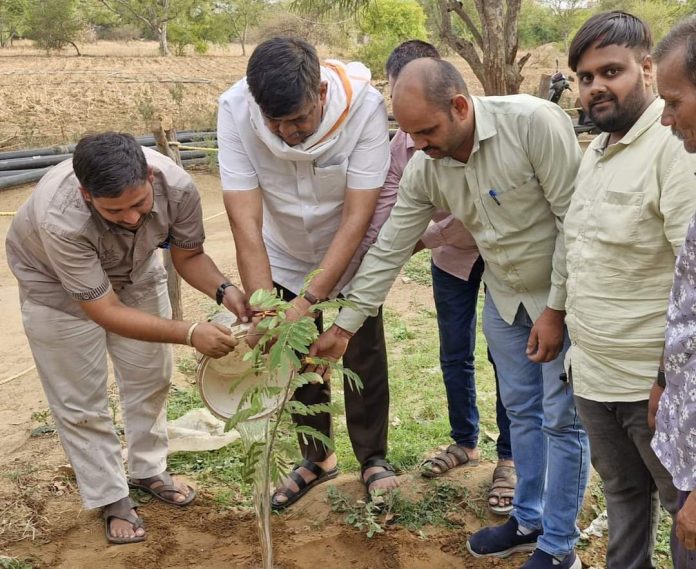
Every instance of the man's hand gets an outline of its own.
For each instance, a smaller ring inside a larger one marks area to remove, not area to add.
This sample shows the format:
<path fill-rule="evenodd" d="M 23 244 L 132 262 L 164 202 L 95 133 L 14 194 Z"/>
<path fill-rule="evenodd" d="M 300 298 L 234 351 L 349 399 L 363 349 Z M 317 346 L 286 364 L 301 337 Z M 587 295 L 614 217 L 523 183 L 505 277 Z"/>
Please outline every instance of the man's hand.
<path fill-rule="evenodd" d="M 648 410 L 648 416 L 647 418 L 648 424 L 653 431 L 655 428 L 655 423 L 656 415 L 658 410 L 659 402 L 664 391 L 664 388 L 661 387 L 655 382 L 652 387 L 650 392 Z"/>
<path fill-rule="evenodd" d="M 563 346 L 564 338 L 564 324 L 565 312 L 552 309 L 547 307 L 534 324 L 530 333 L 526 351 L 527 356 L 532 362 L 541 363 L 552 361 L 558 356 Z"/>
<path fill-rule="evenodd" d="M 227 309 L 235 314 L 239 320 L 246 323 L 250 321 L 252 316 L 250 307 L 246 299 L 244 294 L 236 285 L 225 287 L 223 299 L 223 304 Z"/>
<path fill-rule="evenodd" d="M 201 323 L 195 328 L 191 337 L 191 343 L 197 350 L 205 355 L 215 358 L 219 358 L 229 353 L 237 345 L 238 341 L 231 333 L 230 329 L 216 323 L 209 323 Z"/>
<path fill-rule="evenodd" d="M 677 514 L 676 519 L 676 534 L 678 539 L 684 546 L 687 550 L 696 550 L 696 493 L 692 491 L 681 509 Z"/>
<path fill-rule="evenodd" d="M 347 348 L 349 342 L 353 334 L 333 324 L 327 331 L 323 332 L 315 342 L 310 346 L 309 357 L 313 357 L 326 358 L 335 362 L 343 356 Z"/>

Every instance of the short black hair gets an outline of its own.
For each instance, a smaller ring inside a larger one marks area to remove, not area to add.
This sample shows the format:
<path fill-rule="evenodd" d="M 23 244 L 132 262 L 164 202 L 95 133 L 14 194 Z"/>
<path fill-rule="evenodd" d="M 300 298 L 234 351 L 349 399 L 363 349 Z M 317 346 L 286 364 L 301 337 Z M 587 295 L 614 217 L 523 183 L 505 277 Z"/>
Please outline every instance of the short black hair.
<path fill-rule="evenodd" d="M 663 60 L 672 52 L 684 46 L 684 71 L 691 82 L 696 86 L 696 15 L 691 15 L 675 25 L 658 44 L 655 49 L 654 54 L 655 61 L 658 65 Z"/>
<path fill-rule="evenodd" d="M 586 21 L 578 31 L 573 39 L 569 49 L 568 65 L 575 72 L 582 56 L 586 50 L 596 43 L 599 48 L 614 45 L 624 46 L 636 50 L 642 57 L 650 53 L 652 46 L 652 34 L 647 24 L 635 16 L 626 12 L 617 10 L 606 12 L 593 16 Z"/>
<path fill-rule="evenodd" d="M 436 47 L 429 43 L 418 39 L 404 41 L 392 51 L 388 58 L 385 66 L 387 77 L 396 79 L 404 66 L 415 59 L 426 57 L 439 59 L 440 55 Z"/>
<path fill-rule="evenodd" d="M 104 197 L 111 198 L 119 197 L 126 189 L 140 186 L 146 182 L 148 177 L 148 166 L 142 148 L 132 135 L 126 133 L 110 132 L 105 132 L 87 135 L 80 139 L 75 148 L 72 159 L 74 172 L 81 186 L 92 196 L 98 198 Z"/>
<path fill-rule="evenodd" d="M 265 41 L 257 46 L 250 57 L 247 68 L 247 84 L 254 99 L 266 116 L 277 118 L 291 114 L 301 108 L 303 104 L 318 97 L 321 83 L 320 63 L 315 47 L 300 39 L 287 37 L 276 37 Z"/>

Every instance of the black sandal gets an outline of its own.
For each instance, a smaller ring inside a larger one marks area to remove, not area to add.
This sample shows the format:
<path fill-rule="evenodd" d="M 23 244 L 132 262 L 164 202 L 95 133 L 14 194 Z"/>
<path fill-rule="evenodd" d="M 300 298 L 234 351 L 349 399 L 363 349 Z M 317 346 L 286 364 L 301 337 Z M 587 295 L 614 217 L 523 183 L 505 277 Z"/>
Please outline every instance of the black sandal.
<path fill-rule="evenodd" d="M 393 466 L 384 459 L 382 458 L 370 458 L 361 465 L 361 479 L 365 487 L 367 502 L 372 501 L 372 492 L 369 490 L 371 485 L 378 480 L 390 477 L 396 477 L 396 472 Z M 380 467 L 385 469 L 379 472 L 374 473 L 366 479 L 364 477 L 365 471 L 374 467 Z"/>
<path fill-rule="evenodd" d="M 295 503 L 312 488 L 317 485 L 337 477 L 339 468 L 335 467 L 329 470 L 325 470 L 315 463 L 305 459 L 301 463 L 295 466 L 288 476 L 297 486 L 299 490 L 295 491 L 286 486 L 275 491 L 271 498 L 271 509 L 274 511 L 280 511 Z M 298 473 L 299 468 L 304 468 L 316 476 L 316 478 L 308 482 Z M 284 495 L 287 499 L 281 502 L 275 498 L 280 494 Z"/>

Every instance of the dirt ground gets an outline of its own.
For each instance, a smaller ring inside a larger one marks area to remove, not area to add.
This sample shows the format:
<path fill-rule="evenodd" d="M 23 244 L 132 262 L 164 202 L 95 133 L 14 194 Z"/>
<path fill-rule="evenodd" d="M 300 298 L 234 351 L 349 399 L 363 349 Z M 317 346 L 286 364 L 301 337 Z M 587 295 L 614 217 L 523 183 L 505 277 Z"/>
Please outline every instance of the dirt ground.
<path fill-rule="evenodd" d="M 259 551 L 254 519 L 248 512 L 221 509 L 204 490 L 194 506 L 182 511 L 152 502 L 141 509 L 150 536 L 145 543 L 127 546 L 107 546 L 98 512 L 83 511 L 57 436 L 29 437 L 37 416 L 48 408 L 22 328 L 15 280 L 7 268 L 3 246 L 0 252 L 0 362 L 0 554 L 31 560 L 34 566 L 66 569 L 224 567 L 251 569 L 258 567 Z M 147 117 L 160 112 L 173 114 L 179 129 L 213 126 L 216 97 L 244 72 L 246 58 L 224 53 L 203 57 L 169 58 L 150 57 L 152 47 L 139 44 L 110 55 L 94 52 L 83 58 L 65 55 L 48 58 L 22 47 L 10 53 L 0 49 L 0 150 L 72 141 L 86 130 L 121 129 L 138 134 L 147 132 Z M 305 569 L 330 566 L 334 569 L 518 568 L 524 561 L 519 555 L 508 561 L 476 560 L 465 551 L 465 537 L 492 519 L 484 521 L 463 508 L 457 530 L 425 529 L 422 535 L 392 526 L 385 533 L 371 539 L 342 522 L 342 515 L 330 512 L 324 484 L 284 515 L 272 520 L 278 569 Z M 200 172 L 194 175 L 202 193 L 208 252 L 225 272 L 235 277 L 233 246 L 221 200 L 218 176 Z M 398 282 L 387 301 L 394 309 L 407 308 L 413 298 L 430 299 L 430 292 L 416 284 Z M 494 466 L 486 462 L 475 469 L 459 470 L 451 480 L 465 485 L 478 497 Z M 0 212 L 13 212 L 29 195 L 32 186 L 0 191 Z M 554 69 L 553 55 L 541 51 L 529 71 L 528 90 L 535 90 L 539 72 Z M 358 499 L 363 493 L 356 476 L 342 475 L 335 483 L 338 488 Z M 188 317 L 201 317 L 200 296 L 184 288 L 184 309 Z M 582 553 L 585 562 L 600 568 L 603 548 L 601 543 Z M 426 488 L 420 476 L 405 473 L 403 486 L 416 493 Z M 3 241 L 12 218 L 0 215 L 0 237 Z M 481 90 L 466 69 L 474 93 Z M 187 381 L 182 375 L 175 375 L 175 384 Z M 181 84 L 181 97 L 171 90 Z"/>

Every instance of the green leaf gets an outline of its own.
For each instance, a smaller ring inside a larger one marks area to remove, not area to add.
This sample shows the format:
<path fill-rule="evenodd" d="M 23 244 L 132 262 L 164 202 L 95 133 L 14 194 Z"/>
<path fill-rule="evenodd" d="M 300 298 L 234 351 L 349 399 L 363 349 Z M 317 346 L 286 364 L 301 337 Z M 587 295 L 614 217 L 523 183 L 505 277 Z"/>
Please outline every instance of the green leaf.
<path fill-rule="evenodd" d="M 328 437 L 322 433 L 311 427 L 304 425 L 296 425 L 295 428 L 295 432 L 304 435 L 313 439 L 319 441 L 325 445 L 329 449 L 334 449 L 333 441 Z"/>

